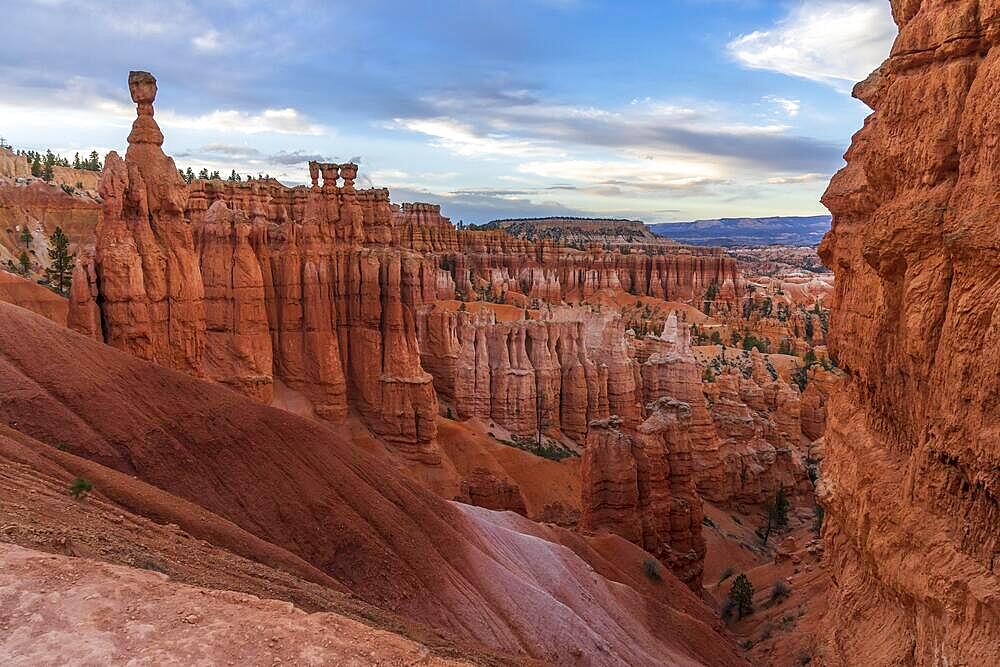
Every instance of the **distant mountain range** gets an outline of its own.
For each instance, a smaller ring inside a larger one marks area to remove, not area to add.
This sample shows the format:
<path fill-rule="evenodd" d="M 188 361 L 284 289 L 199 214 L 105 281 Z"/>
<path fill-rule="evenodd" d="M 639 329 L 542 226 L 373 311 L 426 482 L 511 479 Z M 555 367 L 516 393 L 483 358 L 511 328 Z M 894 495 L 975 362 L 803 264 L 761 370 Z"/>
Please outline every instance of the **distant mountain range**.
<path fill-rule="evenodd" d="M 768 245 L 817 245 L 830 227 L 831 215 L 812 216 L 784 216 L 757 218 L 725 218 L 687 222 L 654 224 L 649 226 L 654 233 L 684 244 L 723 246 Z"/>

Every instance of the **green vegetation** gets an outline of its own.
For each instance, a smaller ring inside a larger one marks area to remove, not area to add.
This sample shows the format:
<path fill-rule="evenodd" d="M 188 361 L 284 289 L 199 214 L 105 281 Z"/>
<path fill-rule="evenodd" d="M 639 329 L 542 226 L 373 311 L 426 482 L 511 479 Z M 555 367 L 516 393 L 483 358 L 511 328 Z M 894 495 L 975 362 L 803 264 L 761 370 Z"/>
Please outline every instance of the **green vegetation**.
<path fill-rule="evenodd" d="M 204 180 L 221 180 L 221 176 L 219 171 L 217 170 L 209 172 L 207 168 L 202 168 L 198 174 L 197 178 Z"/>
<path fill-rule="evenodd" d="M 662 579 L 657 561 L 653 559 L 646 559 L 643 566 L 646 577 L 652 581 L 660 582 Z"/>
<path fill-rule="evenodd" d="M 753 586 L 745 574 L 741 573 L 735 579 L 730 589 L 728 599 L 738 615 L 738 619 L 742 619 L 744 616 L 754 613 L 753 600 L 754 590 Z"/>
<path fill-rule="evenodd" d="M 548 438 L 540 438 L 541 442 L 532 437 L 527 437 L 512 435 L 510 440 L 499 438 L 492 431 L 487 434 L 503 444 L 517 448 L 537 456 L 558 462 L 566 458 L 580 455 L 571 449 L 556 441 Z"/>
<path fill-rule="evenodd" d="M 19 238 L 24 245 L 26 249 L 29 247 L 33 239 L 30 229 L 26 223 L 22 228 Z"/>
<path fill-rule="evenodd" d="M 81 159 L 79 153 L 75 154 L 72 163 L 64 157 L 47 150 L 43 153 L 31 150 L 26 151 L 18 150 L 16 154 L 25 158 L 29 164 L 32 176 L 42 178 L 47 181 L 52 181 L 55 166 L 99 172 L 103 166 L 96 150 L 91 152 L 89 158 Z"/>
<path fill-rule="evenodd" d="M 766 339 L 758 338 L 753 334 L 747 331 L 742 338 L 742 346 L 744 350 L 749 351 L 755 348 L 762 353 L 769 353 L 770 342 Z"/>
<path fill-rule="evenodd" d="M 788 511 L 790 504 L 785 493 L 783 488 L 779 488 L 778 492 L 771 503 L 769 503 L 766 509 L 766 525 L 757 531 L 758 535 L 762 538 L 762 543 L 766 545 L 772 531 L 776 528 L 781 528 L 786 526 L 788 522 Z"/>
<path fill-rule="evenodd" d="M 773 584 L 770 594 L 769 601 L 772 605 L 790 596 L 791 590 L 789 586 L 782 580 L 778 580 Z"/>
<path fill-rule="evenodd" d="M 30 270 L 30 258 L 26 251 L 21 251 L 19 258 L 19 271 L 22 275 L 27 276 Z"/>
<path fill-rule="evenodd" d="M 48 255 L 50 259 L 50 267 L 45 271 L 48 279 L 50 288 L 62 295 L 68 295 L 71 286 L 74 255 L 68 251 L 69 241 L 61 228 L 57 226 L 49 240 L 49 246 Z"/>
<path fill-rule="evenodd" d="M 716 300 L 719 292 L 719 288 L 717 283 L 713 281 L 708 287 L 704 296 L 704 300 L 703 309 L 706 315 L 710 315 L 712 303 Z"/>
<path fill-rule="evenodd" d="M 71 484 L 69 488 L 69 494 L 75 499 L 79 500 L 85 497 L 93 488 L 93 484 L 86 479 L 78 476 Z"/>

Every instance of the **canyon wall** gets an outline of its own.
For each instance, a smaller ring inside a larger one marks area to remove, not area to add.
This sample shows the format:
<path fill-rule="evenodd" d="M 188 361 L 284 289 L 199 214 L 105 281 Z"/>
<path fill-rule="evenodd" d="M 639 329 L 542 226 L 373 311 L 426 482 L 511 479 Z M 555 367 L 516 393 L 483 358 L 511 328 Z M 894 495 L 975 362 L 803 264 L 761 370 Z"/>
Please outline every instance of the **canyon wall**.
<path fill-rule="evenodd" d="M 996 240 L 1000 205 L 997 113 L 1000 96 L 1000 4 L 971 0 L 893 0 L 892 11 L 900 31 L 888 60 L 853 92 L 874 111 L 847 150 L 847 165 L 835 176 L 822 200 L 833 213 L 833 227 L 819 250 L 824 262 L 836 272 L 835 299 L 829 339 L 830 349 L 847 376 L 845 385 L 830 397 L 821 490 L 826 517 L 823 535 L 834 585 L 825 627 L 827 662 L 834 664 L 986 665 L 1000 662 L 1000 578 L 997 573 L 1000 544 L 1000 463 L 997 359 L 1000 351 L 996 311 L 1000 261 Z"/>
<path fill-rule="evenodd" d="M 364 247 L 363 210 L 353 186 L 356 165 L 313 165 L 313 187 L 289 189 L 270 181 L 239 187 L 213 182 L 185 187 L 172 160 L 161 151 L 162 136 L 153 118 L 156 81 L 148 73 L 132 73 L 129 86 L 138 111 L 125 160 L 111 152 L 100 181 L 103 209 L 93 255 L 77 263 L 69 322 L 75 328 L 144 359 L 222 383 L 266 403 L 288 391 L 304 395 L 316 416 L 335 421 L 345 418 L 350 400 L 376 433 L 416 456 L 431 456 L 421 450 L 434 438 L 437 403 L 429 375 L 420 367 L 413 312 L 425 300 L 437 298 L 441 272 L 423 258 L 408 252 Z M 324 184 L 316 183 L 322 169 Z"/>

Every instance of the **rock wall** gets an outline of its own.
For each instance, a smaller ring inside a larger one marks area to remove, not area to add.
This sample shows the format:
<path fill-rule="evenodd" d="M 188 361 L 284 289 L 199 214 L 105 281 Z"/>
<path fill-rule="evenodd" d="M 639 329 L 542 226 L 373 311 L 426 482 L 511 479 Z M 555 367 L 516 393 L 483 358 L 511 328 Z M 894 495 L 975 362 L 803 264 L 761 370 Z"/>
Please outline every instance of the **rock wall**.
<path fill-rule="evenodd" d="M 55 185 L 34 179 L 27 183 L 20 184 L 0 177 L 0 265 L 7 265 L 8 260 L 17 267 L 20 253 L 26 250 L 36 273 L 49 266 L 47 239 L 57 226 L 62 228 L 71 242 L 71 251 L 93 244 L 95 230 L 100 216 L 101 206 L 90 198 L 70 195 Z M 30 231 L 33 240 L 25 246 L 20 233 L 25 227 Z"/>
<path fill-rule="evenodd" d="M 641 546 L 669 566 L 680 579 L 696 590 L 700 590 L 705 547 L 701 531 L 702 506 L 691 476 L 691 446 L 687 435 L 690 410 L 686 403 L 665 398 L 649 405 L 650 417 L 635 430 L 626 430 L 617 417 L 591 422 L 582 464 L 582 488 L 580 530 L 591 533 L 613 533 Z"/>
<path fill-rule="evenodd" d="M 1000 212 L 997 105 L 1000 94 L 1000 5 L 979 1 L 894 0 L 891 7 L 900 32 L 888 60 L 853 92 L 873 110 L 847 152 L 847 166 L 835 176 L 822 200 L 833 213 L 833 227 L 819 250 L 824 262 L 836 272 L 835 297 L 829 340 L 832 353 L 846 373 L 845 385 L 830 397 L 821 499 L 827 511 L 823 535 L 834 584 L 826 623 L 827 661 L 833 664 L 985 665 L 1000 662 L 1000 578 L 997 573 L 1000 544 L 1000 466 L 998 392 L 997 282 L 1000 271 L 996 224 Z"/>
<path fill-rule="evenodd" d="M 30 177 L 31 173 L 30 166 L 25 157 L 18 155 L 6 148 L 0 148 L 0 177 L 13 179 Z"/>
<path fill-rule="evenodd" d="M 83 256 L 77 266 L 69 320 L 74 328 L 144 359 L 226 384 L 265 403 L 273 399 L 276 384 L 307 397 L 318 417 L 336 421 L 345 418 L 350 400 L 376 433 L 415 456 L 433 459 L 422 447 L 435 438 L 437 405 L 431 377 L 420 366 L 413 313 L 418 306 L 448 290 L 439 270 L 423 258 L 407 251 L 364 247 L 364 210 L 353 187 L 356 165 L 313 164 L 313 187 L 289 189 L 269 181 L 240 185 L 200 181 L 186 188 L 171 159 L 161 152 L 162 136 L 152 116 L 156 89 L 154 77 L 142 72 L 130 74 L 130 89 L 138 111 L 125 160 L 110 153 L 100 183 L 104 212 L 97 229 L 94 256 Z"/>

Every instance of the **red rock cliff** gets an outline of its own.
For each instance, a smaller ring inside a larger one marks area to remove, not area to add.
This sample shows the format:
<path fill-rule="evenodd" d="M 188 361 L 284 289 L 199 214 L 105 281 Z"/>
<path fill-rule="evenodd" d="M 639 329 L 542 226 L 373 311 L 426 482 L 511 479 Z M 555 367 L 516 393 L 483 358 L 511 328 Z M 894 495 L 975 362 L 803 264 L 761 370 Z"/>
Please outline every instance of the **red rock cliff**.
<path fill-rule="evenodd" d="M 821 246 L 821 257 L 836 273 L 836 295 L 831 324 L 830 349 L 847 374 L 845 385 L 830 397 L 821 498 L 826 508 L 824 539 L 835 584 L 826 625 L 828 658 L 832 664 L 986 665 L 1000 662 L 1000 562 L 1000 460 L 997 368 L 1000 340 L 996 335 L 997 277 L 1000 273 L 996 223 L 1000 212 L 997 106 L 1000 95 L 1000 4 L 971 0 L 894 0 L 891 7 L 900 32 L 888 60 L 854 91 L 873 111 L 846 154 L 848 165 L 835 176 L 823 199 L 833 214 L 833 227 Z"/>

